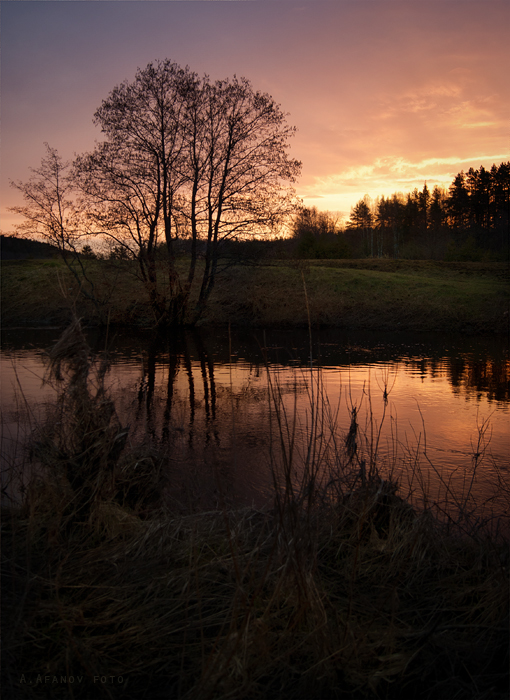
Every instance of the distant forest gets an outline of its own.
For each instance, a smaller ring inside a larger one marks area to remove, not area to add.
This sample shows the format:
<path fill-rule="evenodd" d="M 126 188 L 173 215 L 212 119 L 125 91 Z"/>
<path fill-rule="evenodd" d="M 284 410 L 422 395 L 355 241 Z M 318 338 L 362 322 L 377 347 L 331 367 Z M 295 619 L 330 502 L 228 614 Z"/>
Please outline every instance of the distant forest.
<path fill-rule="evenodd" d="M 395 193 L 389 197 L 380 196 L 375 199 L 366 196 L 353 207 L 348 221 L 344 224 L 333 213 L 303 206 L 294 216 L 290 238 L 241 240 L 225 239 L 221 245 L 224 256 L 243 261 L 265 258 L 339 259 L 376 257 L 380 258 L 427 259 L 454 261 L 504 261 L 509 259 L 510 227 L 510 162 L 504 162 L 488 170 L 483 167 L 458 173 L 448 189 L 435 186 L 431 193 L 426 183 L 421 191 L 417 189 L 410 193 Z M 54 246 L 13 236 L 1 236 L 0 249 L 2 259 L 39 258 L 55 257 L 60 252 Z M 178 242 L 177 253 L 188 255 L 191 242 L 185 237 Z M 96 257 L 89 244 L 82 248 L 84 257 Z M 158 245 L 160 258 L 166 257 L 166 245 Z M 114 248 L 109 257 L 122 257 L 121 252 Z"/>
<path fill-rule="evenodd" d="M 482 166 L 477 170 L 471 168 L 467 173 L 461 172 L 456 176 L 448 190 L 436 186 L 431 193 L 426 183 L 421 191 L 415 190 L 409 194 L 396 193 L 387 198 L 381 196 L 373 200 L 366 195 L 352 208 L 350 218 L 344 227 L 339 226 L 334 216 L 327 212 L 319 212 L 314 208 L 303 208 L 294 222 L 293 237 L 297 242 L 298 256 L 306 258 L 350 257 L 388 257 L 392 258 L 478 261 L 483 260 L 507 260 L 509 252 L 510 228 L 510 161 L 487 170 Z"/>

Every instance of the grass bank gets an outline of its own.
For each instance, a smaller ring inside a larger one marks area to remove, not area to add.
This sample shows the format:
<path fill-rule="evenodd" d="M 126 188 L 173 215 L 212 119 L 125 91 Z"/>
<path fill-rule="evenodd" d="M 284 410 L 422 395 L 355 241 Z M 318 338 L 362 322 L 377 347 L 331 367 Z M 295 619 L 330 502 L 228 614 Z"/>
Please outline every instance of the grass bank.
<path fill-rule="evenodd" d="M 311 410 L 303 470 L 296 472 L 293 418 L 283 412 L 277 380 L 271 380 L 268 400 L 281 457 L 273 462 L 274 498 L 264 509 L 233 509 L 218 478 L 218 503 L 206 513 L 164 497 L 176 486 L 171 450 L 160 445 L 132 445 L 101 382 L 106 367 L 98 362 L 95 371 L 78 323 L 71 326 L 50 353 L 50 369 L 60 388 L 58 401 L 34 435 L 25 454 L 35 471 L 29 480 L 19 464 L 12 467 L 25 482 L 22 506 L 2 511 L 3 690 L 13 700 L 47 698 L 208 699 L 315 700 L 374 697 L 392 700 L 502 700 L 508 696 L 508 540 L 487 528 L 470 506 L 468 488 L 454 517 L 448 514 L 449 484 L 444 483 L 446 501 L 428 499 L 416 462 L 409 462 L 408 492 L 393 479 L 380 477 L 374 440 L 363 440 L 354 411 L 348 433 L 342 436 L 330 422 L 320 384 L 311 379 Z"/>
<path fill-rule="evenodd" d="M 277 326 L 307 325 L 307 316 L 303 287 L 303 274 L 306 281 L 312 324 L 391 330 L 448 330 L 478 333 L 508 332 L 510 294 L 508 284 L 508 269 L 505 263 L 437 263 L 429 261 L 348 260 L 344 261 L 318 261 L 282 262 L 264 266 L 235 265 L 228 269 L 218 280 L 202 323 Z M 60 261 L 9 261 L 2 264 L 2 322 L 3 326 L 47 324 L 63 325 L 69 320 L 73 308 L 90 323 L 96 320 L 96 309 L 80 297 L 76 284 Z M 104 301 L 104 311 L 112 323 L 151 325 L 153 321 L 142 284 L 135 278 L 130 262 L 119 266 L 105 262 L 89 261 L 87 265 L 98 298 Z"/>

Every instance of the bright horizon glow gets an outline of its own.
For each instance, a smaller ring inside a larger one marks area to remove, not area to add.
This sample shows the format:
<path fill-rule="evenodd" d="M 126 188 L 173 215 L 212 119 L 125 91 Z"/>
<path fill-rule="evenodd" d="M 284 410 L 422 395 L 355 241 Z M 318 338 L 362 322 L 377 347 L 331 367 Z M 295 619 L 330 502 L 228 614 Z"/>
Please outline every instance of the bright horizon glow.
<path fill-rule="evenodd" d="M 303 162 L 303 174 L 295 188 L 305 205 L 339 213 L 346 220 L 352 207 L 366 195 L 373 198 L 435 186 L 448 187 L 457 173 L 510 160 L 510 109 L 508 33 L 510 6 L 506 0 L 452 0 L 421 4 L 404 0 L 313 0 L 154 2 L 131 1 L 77 3 L 47 0 L 36 2 L 3 2 L 2 7 L 2 119 L 1 123 L 0 228 L 7 234 L 21 218 L 7 211 L 7 207 L 22 204 L 21 195 L 9 187 L 9 179 L 26 181 L 43 156 L 46 141 L 65 159 L 90 150 L 102 136 L 92 123 L 93 114 L 114 87 L 125 80 L 132 81 L 137 68 L 164 57 L 214 79 L 246 75 L 255 89 L 269 93 L 289 115 L 288 123 L 298 128 L 290 153 Z"/>
<path fill-rule="evenodd" d="M 460 158 L 454 157 L 439 159 L 428 159 L 420 163 L 408 163 L 398 159 L 378 159 L 373 165 L 356 168 L 324 178 L 316 177 L 315 183 L 302 190 L 298 187 L 298 191 L 303 200 L 305 206 L 316 207 L 320 210 L 327 210 L 341 213 L 344 218 L 348 218 L 352 207 L 367 195 L 373 200 L 383 196 L 387 198 L 396 193 L 406 194 L 416 189 L 421 191 L 425 183 L 431 192 L 436 185 L 442 189 L 448 189 L 456 175 L 462 170 L 466 171 L 471 167 L 478 169 L 481 165 L 490 170 L 493 164 L 498 165 L 509 158 L 507 154 L 469 158 Z M 449 166 L 448 171 L 441 173 L 440 165 Z M 399 174 L 390 177 L 392 172 Z"/>

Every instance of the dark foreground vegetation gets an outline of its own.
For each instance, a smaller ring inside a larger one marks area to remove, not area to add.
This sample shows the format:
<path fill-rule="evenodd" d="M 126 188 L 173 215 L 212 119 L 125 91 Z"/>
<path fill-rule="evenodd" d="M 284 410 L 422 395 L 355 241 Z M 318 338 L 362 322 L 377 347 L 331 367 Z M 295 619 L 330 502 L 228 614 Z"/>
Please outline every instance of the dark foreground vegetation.
<path fill-rule="evenodd" d="M 76 320 L 49 353 L 49 373 L 60 388 L 58 402 L 32 436 L 23 463 L 13 461 L 6 473 L 8 489 L 23 484 L 21 504 L 2 510 L 3 693 L 10 698 L 157 698 L 315 699 L 354 698 L 504 700 L 508 692 L 509 604 L 508 539 L 481 504 L 473 504 L 468 484 L 463 494 L 453 494 L 446 482 L 432 500 L 420 471 L 418 455 L 409 458 L 405 488 L 391 473 L 381 473 L 376 446 L 361 434 L 355 412 L 345 435 L 330 426 L 319 381 L 312 392 L 307 446 L 299 467 L 292 418 L 283 411 L 276 379 L 270 379 L 269 409 L 274 417 L 276 451 L 273 456 L 274 498 L 264 509 L 236 508 L 218 477 L 218 494 L 205 512 L 197 509 L 184 473 L 177 469 L 168 446 L 130 443 L 128 426 L 122 426 L 102 382 L 108 365 L 100 358 L 93 364 L 79 324 Z"/>

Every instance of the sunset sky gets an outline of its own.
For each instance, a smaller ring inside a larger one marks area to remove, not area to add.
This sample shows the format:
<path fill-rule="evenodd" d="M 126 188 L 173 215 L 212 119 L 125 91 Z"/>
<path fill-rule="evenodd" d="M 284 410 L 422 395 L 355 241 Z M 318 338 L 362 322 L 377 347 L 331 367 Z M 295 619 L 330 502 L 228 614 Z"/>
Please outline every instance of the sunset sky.
<path fill-rule="evenodd" d="M 235 75 L 248 77 L 255 88 L 271 94 L 299 130 L 292 144 L 292 155 L 304 163 L 297 191 L 306 204 L 349 215 L 350 209 L 365 193 L 373 197 L 438 184 L 448 186 L 457 172 L 510 159 L 510 3 L 506 0 L 342 0 L 122 1 L 39 1 L 2 0 L 1 7 L 1 232 L 10 233 L 17 218 L 5 208 L 21 202 L 8 180 L 26 180 L 43 155 L 46 141 L 66 158 L 91 149 L 102 134 L 92 123 L 93 114 L 112 88 L 155 59 L 168 59 L 214 79 Z"/>

